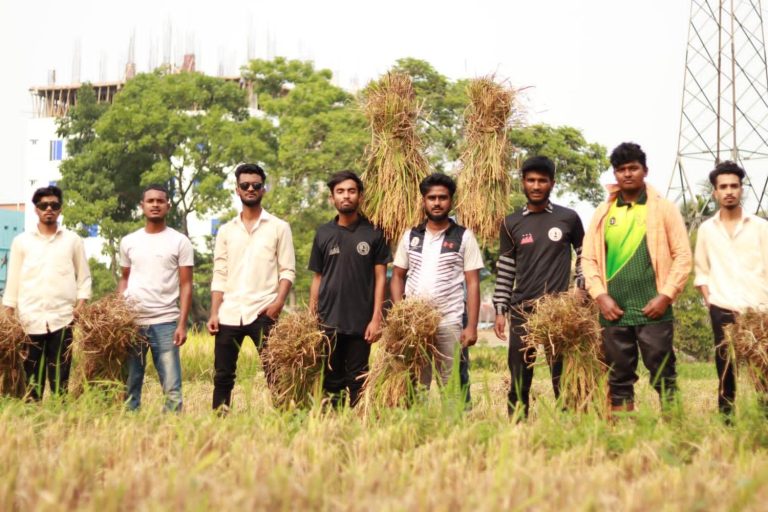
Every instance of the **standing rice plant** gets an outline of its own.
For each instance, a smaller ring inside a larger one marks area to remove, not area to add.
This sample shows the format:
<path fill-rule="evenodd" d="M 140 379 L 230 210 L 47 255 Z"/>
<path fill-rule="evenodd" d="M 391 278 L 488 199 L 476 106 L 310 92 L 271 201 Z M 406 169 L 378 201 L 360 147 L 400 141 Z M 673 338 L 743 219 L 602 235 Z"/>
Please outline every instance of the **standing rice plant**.
<path fill-rule="evenodd" d="M 108 295 L 93 303 L 86 305 L 78 318 L 73 348 L 79 360 L 70 391 L 76 395 L 81 393 L 90 384 L 109 386 L 119 383 L 121 387 L 125 380 L 124 367 L 131 346 L 137 343 L 147 343 L 146 339 L 141 337 L 136 323 L 137 313 L 135 306 L 118 293 Z"/>
<path fill-rule="evenodd" d="M 605 402 L 604 393 L 608 367 L 604 362 L 598 311 L 594 302 L 585 303 L 582 299 L 569 292 L 545 295 L 534 302 L 532 311 L 526 314 L 526 333 L 523 337 L 524 350 L 536 350 L 537 346 L 542 345 L 549 360 L 560 358 L 563 362 L 563 373 L 560 381 L 561 395 L 566 407 L 579 412 L 587 412 L 592 405 L 600 413 L 604 412 Z"/>
<path fill-rule="evenodd" d="M 418 184 L 429 174 L 429 164 L 423 153 L 423 145 L 417 132 L 418 118 L 420 110 L 410 76 L 399 73 L 389 73 L 368 86 L 364 95 L 364 109 L 371 131 L 371 142 L 366 151 L 367 163 L 362 178 L 366 188 L 362 210 L 374 225 L 382 229 L 388 242 L 393 243 L 402 235 L 405 230 L 420 223 L 423 217 Z"/>
<path fill-rule="evenodd" d="M 736 316 L 734 323 L 726 326 L 725 331 L 726 336 L 724 342 L 728 349 L 728 364 L 736 365 L 738 362 L 747 367 L 749 377 L 758 392 L 764 395 L 768 394 L 768 313 L 751 309 Z"/>
<path fill-rule="evenodd" d="M 436 336 L 441 317 L 440 313 L 432 302 L 419 297 L 405 298 L 393 306 L 387 315 L 378 348 L 362 388 L 362 405 L 361 409 L 364 413 L 383 407 L 396 407 L 408 405 L 424 368 L 433 363 L 435 357 L 439 355 L 436 345 Z"/>
<path fill-rule="evenodd" d="M 29 340 L 16 314 L 10 312 L 5 308 L 0 308 L 0 396 L 7 396 L 22 398 L 26 392 L 26 378 L 23 366 L 24 356 L 24 346 Z"/>
<path fill-rule="evenodd" d="M 465 112 L 465 138 L 464 149 L 460 157 L 461 165 L 458 176 L 458 197 L 456 207 L 459 222 L 473 230 L 482 246 L 489 246 L 497 239 L 499 226 L 507 212 L 509 198 L 512 188 L 512 178 L 510 174 L 512 148 L 507 137 L 507 131 L 515 109 L 515 90 L 494 81 L 493 77 L 484 77 L 469 81 L 467 88 L 469 104 Z"/>
<path fill-rule="evenodd" d="M 282 409 L 311 406 L 314 397 L 319 391 L 324 361 L 330 352 L 330 342 L 324 331 L 320 328 L 318 317 L 307 309 L 283 314 L 273 328 L 269 336 L 264 355 L 264 362 L 271 372 L 271 387 L 274 405 Z"/>

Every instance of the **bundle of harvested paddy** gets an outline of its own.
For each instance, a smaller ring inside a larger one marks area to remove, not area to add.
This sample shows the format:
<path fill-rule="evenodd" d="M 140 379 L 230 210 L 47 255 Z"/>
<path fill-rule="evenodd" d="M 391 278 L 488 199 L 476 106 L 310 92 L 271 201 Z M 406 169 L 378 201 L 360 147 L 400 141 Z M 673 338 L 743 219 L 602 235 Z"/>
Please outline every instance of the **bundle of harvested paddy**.
<path fill-rule="evenodd" d="M 728 348 L 729 364 L 741 363 L 747 367 L 750 378 L 758 391 L 762 393 L 768 393 L 768 313 L 750 309 L 743 313 L 737 315 L 733 324 L 726 326 L 725 331 L 726 337 L 724 342 Z"/>
<path fill-rule="evenodd" d="M 0 395 L 22 398 L 26 392 L 26 378 L 23 366 L 24 357 L 23 356 L 24 346 L 29 340 L 16 314 L 10 312 L 5 308 L 0 308 Z"/>
<path fill-rule="evenodd" d="M 405 230 L 421 222 L 423 215 L 420 201 L 419 184 L 428 174 L 429 163 L 422 152 L 423 146 L 417 131 L 418 117 L 420 109 L 410 77 L 406 74 L 389 73 L 367 87 L 364 97 L 364 109 L 372 134 L 371 142 L 366 151 L 367 163 L 362 178 L 366 188 L 362 210 L 372 223 L 383 230 L 387 240 L 391 243 L 397 240 Z"/>
<path fill-rule="evenodd" d="M 324 361 L 330 350 L 330 341 L 320 326 L 317 316 L 307 309 L 283 314 L 273 328 L 269 336 L 267 346 L 264 352 L 264 363 L 270 370 L 270 384 L 274 405 L 281 408 L 300 407 L 310 406 L 314 395 L 318 392 Z"/>
<path fill-rule="evenodd" d="M 140 335 L 138 327 L 135 322 L 137 315 L 136 307 L 119 294 L 110 294 L 93 303 L 86 305 L 78 317 L 76 332 L 73 346 L 79 361 L 71 386 L 71 391 L 76 394 L 81 393 L 88 384 L 106 385 L 125 382 L 124 366 L 131 346 L 136 343 L 147 343 Z"/>
<path fill-rule="evenodd" d="M 404 299 L 393 306 L 387 315 L 376 355 L 364 382 L 362 393 L 363 412 L 379 407 L 395 407 L 407 405 L 420 378 L 422 370 L 433 362 L 435 356 L 439 355 L 436 346 L 436 334 L 442 316 L 432 302 L 418 297 Z"/>
<path fill-rule="evenodd" d="M 507 131 L 515 104 L 515 90 L 494 81 L 493 77 L 484 77 L 469 81 L 467 92 L 470 102 L 465 112 L 465 138 L 464 149 L 460 157 L 461 165 L 458 176 L 458 197 L 456 208 L 459 222 L 473 230 L 482 246 L 489 246 L 497 239 L 500 224 L 507 212 L 512 183 L 510 172 L 512 148 L 507 138 Z"/>
<path fill-rule="evenodd" d="M 523 338 L 525 350 L 536 349 L 537 345 L 542 345 L 547 354 L 547 359 L 561 359 L 563 363 L 563 373 L 560 381 L 561 395 L 566 406 L 574 410 L 582 412 L 588 410 L 590 405 L 595 405 L 598 412 L 602 412 L 605 402 L 603 394 L 608 369 L 604 361 L 602 349 L 601 332 L 596 305 L 591 301 L 585 303 L 580 297 L 568 292 L 543 296 L 534 302 L 532 311 L 526 314 L 526 334 Z"/>

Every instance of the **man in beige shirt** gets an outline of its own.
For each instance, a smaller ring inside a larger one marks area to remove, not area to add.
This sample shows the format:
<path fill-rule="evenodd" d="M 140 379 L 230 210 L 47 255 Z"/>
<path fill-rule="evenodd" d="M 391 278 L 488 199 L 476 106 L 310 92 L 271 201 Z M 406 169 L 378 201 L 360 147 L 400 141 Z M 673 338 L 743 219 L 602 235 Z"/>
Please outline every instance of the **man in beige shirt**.
<path fill-rule="evenodd" d="M 3 296 L 3 305 L 11 311 L 15 311 L 31 341 L 24 349 L 26 353 L 24 367 L 29 385 L 29 397 L 36 401 L 42 399 L 47 375 L 52 393 L 66 393 L 71 362 L 72 327 L 76 313 L 91 296 L 91 278 L 82 240 L 74 233 L 59 226 L 57 222 L 61 212 L 63 196 L 61 189 L 55 186 L 36 189 L 32 199 L 39 221 L 35 230 L 18 235 L 12 242 L 6 290 Z"/>
<path fill-rule="evenodd" d="M 288 223 L 270 214 L 261 206 L 266 178 L 264 170 L 256 164 L 240 164 L 235 171 L 237 186 L 236 192 L 243 205 L 242 212 L 219 229 L 215 243 L 213 277 L 211 287 L 211 313 L 207 325 L 209 332 L 215 335 L 214 387 L 212 403 L 214 410 L 228 411 L 231 404 L 231 395 L 236 376 L 236 366 L 240 348 L 245 337 L 249 335 L 261 355 L 266 346 L 268 334 L 282 310 L 295 277 L 295 258 L 291 231 Z M 264 366 L 267 383 L 272 384 L 269 369 Z"/>
<path fill-rule="evenodd" d="M 745 171 L 734 162 L 728 161 L 718 164 L 708 177 L 714 189 L 713 195 L 720 208 L 716 214 L 701 225 L 698 232 L 695 253 L 695 284 L 700 290 L 709 309 L 716 348 L 715 358 L 718 377 L 718 408 L 729 422 L 735 400 L 736 382 L 733 364 L 728 362 L 728 350 L 722 343 L 724 339 L 724 326 L 733 323 L 737 314 L 750 308 L 764 310 L 768 308 L 768 221 L 743 211 L 741 206 L 742 182 L 746 175 Z M 768 381 L 760 398 L 768 411 Z"/>

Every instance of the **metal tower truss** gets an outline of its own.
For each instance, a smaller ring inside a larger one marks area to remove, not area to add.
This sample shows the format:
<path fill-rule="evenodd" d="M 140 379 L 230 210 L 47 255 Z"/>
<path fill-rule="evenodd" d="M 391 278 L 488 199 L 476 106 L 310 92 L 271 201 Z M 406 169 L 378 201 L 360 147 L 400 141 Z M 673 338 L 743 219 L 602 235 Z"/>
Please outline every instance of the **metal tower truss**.
<path fill-rule="evenodd" d="M 667 196 L 682 202 L 684 211 L 693 225 L 698 224 L 709 203 L 708 173 L 718 161 L 731 160 L 738 162 L 748 173 L 745 206 L 759 212 L 768 200 L 766 188 L 768 184 L 768 72 L 763 25 L 763 13 L 760 0 L 692 0 L 689 25 L 677 155 L 675 167 L 670 179 Z"/>

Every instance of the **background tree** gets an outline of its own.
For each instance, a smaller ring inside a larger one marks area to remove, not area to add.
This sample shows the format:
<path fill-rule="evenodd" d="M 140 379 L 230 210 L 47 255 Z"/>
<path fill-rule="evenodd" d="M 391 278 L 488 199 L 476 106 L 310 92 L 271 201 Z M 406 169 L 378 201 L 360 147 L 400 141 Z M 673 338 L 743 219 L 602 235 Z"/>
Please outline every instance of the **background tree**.
<path fill-rule="evenodd" d="M 117 268 L 117 251 L 120 238 L 143 224 L 138 206 L 142 187 L 155 181 L 169 185 L 173 209 L 169 224 L 187 234 L 192 217 L 215 217 L 222 221 L 231 217 L 239 206 L 234 200 L 231 172 L 237 163 L 245 161 L 262 163 L 268 174 L 265 208 L 291 223 L 297 257 L 297 278 L 294 288 L 296 297 L 306 297 L 311 275 L 306 268 L 315 228 L 335 216 L 325 183 L 332 172 L 345 169 L 361 172 L 370 135 L 356 96 L 332 83 L 332 73 L 309 62 L 278 57 L 272 60 L 254 60 L 242 69 L 243 81 L 250 83 L 260 109 L 250 111 L 245 91 L 235 82 L 194 73 L 167 74 L 167 69 L 135 76 L 117 95 L 112 105 L 98 104 L 90 86 L 80 88 L 77 106 L 59 124 L 59 134 L 67 139 L 69 157 L 60 166 L 67 202 L 65 222 L 83 233 L 97 225 L 109 264 L 93 270 L 100 280 L 108 276 L 114 281 L 98 288 L 103 291 L 114 287 Z M 466 81 L 449 79 L 424 60 L 408 58 L 397 60 L 392 69 L 408 73 L 423 104 L 423 132 L 433 169 L 452 172 L 461 149 L 463 114 L 467 104 Z M 580 132 L 572 127 L 518 126 L 509 135 L 521 158 L 529 154 L 546 154 L 557 161 L 559 190 L 594 203 L 602 197 L 598 180 L 601 169 L 607 168 L 604 148 L 586 142 Z M 212 237 L 208 237 L 196 256 L 194 317 L 200 319 L 206 315 L 210 279 Z M 510 196 L 510 211 L 524 201 L 519 192 Z"/>
<path fill-rule="evenodd" d="M 243 77 L 252 83 L 261 109 L 274 122 L 277 151 L 275 163 L 267 172 L 270 189 L 264 200 L 267 209 L 291 223 L 297 260 L 297 278 L 293 289 L 297 296 L 305 297 L 311 280 L 310 272 L 306 268 L 316 227 L 330 220 L 336 214 L 328 200 L 329 195 L 325 183 L 332 172 L 346 169 L 361 173 L 365 146 L 369 139 L 366 122 L 353 95 L 332 83 L 332 73 L 325 69 L 316 70 L 312 63 L 278 57 L 273 60 L 254 59 L 243 70 Z"/>

